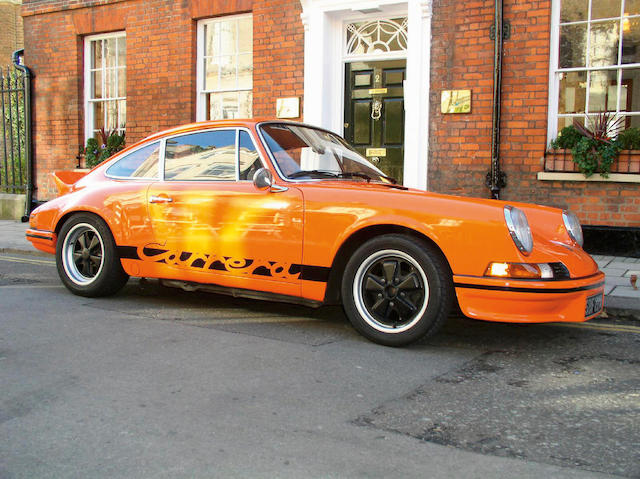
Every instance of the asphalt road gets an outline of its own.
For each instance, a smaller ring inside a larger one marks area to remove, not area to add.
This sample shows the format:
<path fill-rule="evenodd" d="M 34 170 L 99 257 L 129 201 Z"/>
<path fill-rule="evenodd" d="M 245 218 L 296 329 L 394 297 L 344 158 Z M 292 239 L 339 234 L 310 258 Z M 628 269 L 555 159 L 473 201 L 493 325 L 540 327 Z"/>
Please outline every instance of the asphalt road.
<path fill-rule="evenodd" d="M 59 282 L 52 258 L 0 254 L 0 478 L 92 477 L 455 477 L 476 478 L 499 477 L 640 477 L 640 324 L 612 318 L 580 325 L 506 325 L 451 318 L 441 335 L 406 349 L 392 349 L 370 343 L 353 331 L 339 308 L 308 308 L 167 289 L 152 281 L 132 280 L 120 294 L 110 298 L 90 299 L 73 296 Z"/>

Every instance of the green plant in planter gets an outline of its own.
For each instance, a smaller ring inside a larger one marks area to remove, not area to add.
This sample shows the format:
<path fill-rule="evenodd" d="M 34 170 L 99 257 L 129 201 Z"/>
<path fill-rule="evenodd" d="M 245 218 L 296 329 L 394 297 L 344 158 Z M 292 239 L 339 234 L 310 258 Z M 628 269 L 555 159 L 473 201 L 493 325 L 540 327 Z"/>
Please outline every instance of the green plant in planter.
<path fill-rule="evenodd" d="M 84 152 L 86 166 L 92 168 L 124 148 L 125 138 L 125 134 L 119 135 L 114 129 L 107 132 L 102 127 L 99 132 L 102 143 L 101 144 L 97 138 L 88 138 Z"/>
<path fill-rule="evenodd" d="M 621 129 L 624 119 L 608 112 L 602 112 L 595 119 L 588 117 L 586 126 L 582 125 L 578 119 L 574 119 L 574 127 L 583 137 L 571 148 L 573 160 L 585 177 L 589 177 L 598 171 L 602 177 L 607 178 L 613 164 L 621 149 L 617 142 L 612 140 Z"/>
<path fill-rule="evenodd" d="M 557 138 L 550 143 L 550 148 L 555 150 L 560 149 L 571 149 L 576 146 L 579 141 L 583 136 L 574 126 L 567 126 L 561 130 Z"/>
<path fill-rule="evenodd" d="M 621 149 L 630 150 L 640 150 L 640 129 L 633 127 L 619 133 L 617 138 L 616 138 L 615 142 Z"/>

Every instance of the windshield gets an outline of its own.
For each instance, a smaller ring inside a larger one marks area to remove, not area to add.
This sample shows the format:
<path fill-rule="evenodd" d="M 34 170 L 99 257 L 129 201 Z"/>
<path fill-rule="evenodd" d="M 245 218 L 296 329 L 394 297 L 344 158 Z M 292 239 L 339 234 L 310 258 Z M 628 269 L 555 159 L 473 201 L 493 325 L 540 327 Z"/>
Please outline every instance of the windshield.
<path fill-rule="evenodd" d="M 300 125 L 267 123 L 261 126 L 262 131 L 265 141 L 280 172 L 288 179 L 301 178 L 358 178 L 363 180 L 390 183 L 395 183 L 395 180 L 384 175 L 380 170 L 370 163 L 340 137 L 329 132 Z"/>

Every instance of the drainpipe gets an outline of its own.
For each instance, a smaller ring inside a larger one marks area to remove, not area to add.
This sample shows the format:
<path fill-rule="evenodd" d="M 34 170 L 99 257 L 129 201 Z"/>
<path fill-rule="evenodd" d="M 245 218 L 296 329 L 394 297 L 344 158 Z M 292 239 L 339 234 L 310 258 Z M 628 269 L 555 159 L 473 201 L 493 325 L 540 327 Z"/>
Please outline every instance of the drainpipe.
<path fill-rule="evenodd" d="M 32 204 L 34 187 L 33 180 L 32 136 L 31 107 L 31 82 L 33 75 L 30 69 L 20 63 L 20 56 L 24 56 L 24 49 L 20 49 L 13 52 L 12 59 L 15 67 L 23 72 L 25 76 L 24 91 L 25 131 L 25 154 L 27 162 L 27 178 L 26 193 L 25 212 L 21 222 L 28 222 Z"/>
<path fill-rule="evenodd" d="M 500 170 L 500 126 L 501 104 L 502 63 L 503 45 L 503 40 L 509 37 L 510 29 L 510 24 L 503 21 L 503 4 L 502 0 L 495 0 L 494 17 L 494 23 L 490 35 L 494 41 L 493 95 L 491 161 L 491 167 L 486 179 L 486 186 L 491 190 L 491 199 L 499 199 L 500 193 L 500 189 L 506 186 L 506 174 Z"/>

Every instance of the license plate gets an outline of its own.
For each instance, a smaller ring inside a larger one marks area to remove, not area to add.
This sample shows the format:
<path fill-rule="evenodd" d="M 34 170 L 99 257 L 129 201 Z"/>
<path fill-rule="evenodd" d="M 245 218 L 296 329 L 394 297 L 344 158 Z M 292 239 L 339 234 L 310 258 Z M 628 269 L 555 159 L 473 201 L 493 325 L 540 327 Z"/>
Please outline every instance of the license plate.
<path fill-rule="evenodd" d="M 603 306 L 603 297 L 602 292 L 598 294 L 594 295 L 587 298 L 585 312 L 585 317 L 591 316 L 601 311 Z"/>

